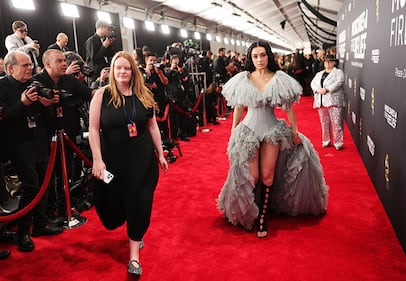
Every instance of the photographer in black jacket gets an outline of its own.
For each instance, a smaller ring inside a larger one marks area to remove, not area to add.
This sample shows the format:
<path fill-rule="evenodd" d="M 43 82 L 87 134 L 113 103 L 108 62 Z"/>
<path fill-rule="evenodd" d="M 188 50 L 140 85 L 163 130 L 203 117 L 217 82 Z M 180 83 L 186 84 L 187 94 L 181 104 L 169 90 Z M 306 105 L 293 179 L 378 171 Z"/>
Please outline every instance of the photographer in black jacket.
<path fill-rule="evenodd" d="M 78 111 L 83 102 L 91 99 L 92 90 L 79 80 L 75 78 L 73 74 L 77 72 L 78 64 L 73 63 L 70 65 L 75 67 L 73 69 L 69 68 L 63 52 L 55 49 L 48 49 L 43 55 L 44 70 L 40 73 L 34 76 L 33 80 L 40 82 L 45 87 L 59 91 L 60 101 L 59 103 L 54 105 L 55 113 L 53 120 L 53 129 L 64 129 L 65 132 L 73 141 L 80 136 L 80 115 Z"/>
<path fill-rule="evenodd" d="M 158 111 L 157 116 L 161 116 L 165 110 L 166 100 L 166 95 L 165 88 L 168 83 L 168 79 L 165 74 L 164 70 L 164 66 L 162 63 L 158 63 L 158 58 L 157 54 L 152 52 L 148 52 L 145 57 L 146 66 L 144 70 L 145 72 L 145 85 L 150 89 L 154 96 L 154 99 L 158 107 Z"/>
<path fill-rule="evenodd" d="M 8 200 L 8 193 L 6 189 L 4 178 L 5 175 L 4 172 L 3 160 L 8 160 L 7 155 L 6 157 L 7 151 L 6 143 L 4 137 L 0 137 L 0 216 L 5 215 L 11 213 L 11 211 L 6 209 L 1 206 L 1 203 Z M 6 110 L 4 107 L 0 107 L 0 134 L 1 136 L 5 136 L 7 132 L 6 131 L 4 127 L 4 125 L 2 121 L 5 117 L 6 115 Z M 9 257 L 11 253 L 9 250 L 0 250 L 0 260 L 4 259 Z M 3 230 L 3 227 L 0 223 L 0 237 Z M 0 238 L 0 242 L 2 242 L 1 237 Z"/>
<path fill-rule="evenodd" d="M 85 43 L 86 55 L 86 62 L 88 66 L 92 69 L 93 75 L 89 79 L 88 83 L 90 86 L 92 82 L 96 80 L 102 69 L 109 66 L 111 59 L 117 50 L 113 48 L 112 44 L 117 38 L 114 32 L 114 26 L 102 20 L 98 20 L 95 25 L 96 31 L 92 36 L 87 39 Z"/>
<path fill-rule="evenodd" d="M 172 55 L 170 58 L 170 67 L 166 71 L 166 75 L 168 78 L 169 82 L 166 89 L 167 89 L 168 98 L 171 103 L 170 117 L 171 119 L 171 134 L 173 138 L 179 138 L 184 141 L 190 141 L 188 134 L 188 122 L 190 110 L 193 105 L 191 101 L 188 96 L 188 88 L 187 84 L 189 81 L 189 75 L 183 66 L 180 62 L 180 57 L 177 55 Z M 178 110 L 181 109 L 181 112 Z"/>
<path fill-rule="evenodd" d="M 38 92 L 36 87 L 30 87 L 31 83 L 33 65 L 28 55 L 20 51 L 11 51 L 5 58 L 5 64 L 8 75 L 0 80 L 0 107 L 6 108 L 7 114 L 3 120 L 5 127 L 6 134 L 2 135 L 6 140 L 12 164 L 22 184 L 21 189 L 22 193 L 19 205 L 20 209 L 29 204 L 38 192 L 44 179 L 49 156 L 48 124 L 49 106 L 60 101 L 57 94 L 50 98 L 43 97 Z M 47 202 L 47 192 L 32 211 L 22 217 L 18 220 L 17 241 L 18 250 L 27 252 L 34 250 L 35 246 L 31 238 L 30 228 L 33 224 L 32 236 L 53 235 L 61 233 L 64 229 L 49 225 L 45 213 Z"/>
<path fill-rule="evenodd" d="M 64 131 L 73 142 L 78 145 L 81 140 L 82 133 L 80 121 L 80 108 L 83 102 L 91 100 L 92 90 L 81 81 L 75 77 L 80 71 L 81 63 L 74 61 L 68 66 L 64 53 L 55 49 L 49 49 L 43 55 L 43 60 L 44 70 L 40 73 L 34 76 L 33 79 L 41 84 L 45 88 L 53 89 L 59 93 L 60 98 L 59 103 L 53 105 L 53 110 L 51 133 L 52 134 L 57 130 L 63 129 Z M 72 175 L 72 169 L 73 153 L 71 149 L 66 149 L 65 152 L 68 176 L 70 179 Z M 60 167 L 56 166 L 57 173 L 60 172 Z M 61 162 L 57 161 L 57 165 Z M 61 179 L 60 174 L 58 179 Z"/>

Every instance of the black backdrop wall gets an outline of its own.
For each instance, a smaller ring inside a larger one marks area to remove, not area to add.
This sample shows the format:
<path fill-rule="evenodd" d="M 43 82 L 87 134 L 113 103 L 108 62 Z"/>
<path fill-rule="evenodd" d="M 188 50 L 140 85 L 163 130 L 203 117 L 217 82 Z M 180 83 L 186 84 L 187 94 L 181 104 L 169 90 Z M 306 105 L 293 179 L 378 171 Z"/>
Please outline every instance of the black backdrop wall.
<path fill-rule="evenodd" d="M 33 39 L 37 39 L 41 47 L 41 55 L 46 50 L 47 46 L 55 42 L 55 37 L 59 32 L 63 32 L 67 34 L 69 38 L 69 42 L 68 46 L 70 50 L 75 50 L 73 21 L 72 18 L 63 16 L 60 6 L 60 2 L 45 0 L 35 0 L 36 10 L 31 11 L 15 9 L 11 4 L 11 0 L 2 0 L 0 3 L 0 57 L 4 57 L 7 53 L 4 43 L 6 36 L 12 33 L 11 25 L 14 20 L 23 20 L 28 26 L 29 31 L 28 35 Z M 144 22 L 136 20 L 133 38 L 135 39 L 133 47 L 141 47 L 145 45 L 149 46 L 151 50 L 155 52 L 160 56 L 164 54 L 166 47 L 170 45 L 174 42 L 184 42 L 185 38 L 181 38 L 179 29 L 173 27 L 170 35 L 163 35 L 157 28 L 155 32 L 146 31 L 144 27 Z M 97 20 L 97 10 L 86 7 L 78 6 L 79 13 L 80 17 L 75 19 L 78 47 L 78 51 L 81 56 L 85 58 L 84 44 L 87 38 L 95 32 L 95 27 L 94 25 Z M 110 13 L 112 19 L 112 23 L 116 28 L 116 33 L 121 35 L 120 24 L 120 18 L 118 14 Z M 202 39 L 196 42 L 200 47 L 201 51 L 210 49 L 210 42 L 206 40 L 202 33 Z M 113 43 L 116 44 L 115 49 L 119 50 L 123 48 L 121 40 L 117 40 Z"/>
<path fill-rule="evenodd" d="M 368 1 L 346 0 L 338 17 L 339 21 L 337 31 L 338 43 L 337 48 L 341 66 L 344 70 L 346 79 L 345 88 L 348 104 L 346 119 L 360 154 L 405 252 L 406 250 L 406 159 L 404 149 L 406 142 L 406 98 L 405 94 L 406 82 L 406 29 L 405 25 L 406 7 L 405 1 L 396 0 L 386 1 Z M 345 187 L 342 192 L 351 192 L 351 186 Z"/>

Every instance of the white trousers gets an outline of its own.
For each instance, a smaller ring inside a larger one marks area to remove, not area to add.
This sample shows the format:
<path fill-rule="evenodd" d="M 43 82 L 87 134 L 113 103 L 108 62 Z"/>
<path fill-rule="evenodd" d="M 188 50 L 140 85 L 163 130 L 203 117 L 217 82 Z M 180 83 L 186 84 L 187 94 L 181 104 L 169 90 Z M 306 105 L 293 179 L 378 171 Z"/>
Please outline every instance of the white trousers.
<path fill-rule="evenodd" d="M 333 138 L 333 142 L 336 149 L 341 149 L 343 145 L 343 139 L 344 135 L 343 130 L 343 107 L 337 107 L 331 106 L 333 107 L 322 107 L 318 109 L 321 124 L 322 132 L 322 146 L 325 147 L 330 145 L 331 136 L 330 132 L 332 131 Z"/>

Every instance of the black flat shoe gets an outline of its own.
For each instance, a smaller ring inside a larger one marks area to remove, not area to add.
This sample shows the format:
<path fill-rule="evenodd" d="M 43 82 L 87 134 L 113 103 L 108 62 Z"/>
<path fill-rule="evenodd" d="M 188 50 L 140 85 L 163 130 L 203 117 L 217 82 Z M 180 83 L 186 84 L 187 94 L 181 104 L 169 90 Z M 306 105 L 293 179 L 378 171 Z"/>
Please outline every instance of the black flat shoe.
<path fill-rule="evenodd" d="M 138 277 L 142 275 L 142 268 L 140 262 L 136 260 L 130 260 L 128 264 L 128 271 L 129 273 L 134 275 Z M 135 266 L 136 265 L 138 266 Z"/>
<path fill-rule="evenodd" d="M 49 225 L 41 227 L 36 227 L 34 226 L 32 230 L 32 237 L 46 236 L 57 235 L 63 232 L 63 228 L 62 227 L 52 226 L 47 226 Z"/>
<path fill-rule="evenodd" d="M 12 253 L 8 250 L 3 250 L 5 251 L 0 251 L 0 260 L 8 258 L 11 254 Z"/>
<path fill-rule="evenodd" d="M 35 246 L 29 234 L 17 234 L 17 249 L 23 252 L 30 252 L 34 250 L 35 248 Z"/>
<path fill-rule="evenodd" d="M 54 215 L 50 216 L 47 216 L 47 222 L 52 225 L 55 226 L 62 226 L 64 222 L 64 218 L 57 216 L 53 216 Z"/>

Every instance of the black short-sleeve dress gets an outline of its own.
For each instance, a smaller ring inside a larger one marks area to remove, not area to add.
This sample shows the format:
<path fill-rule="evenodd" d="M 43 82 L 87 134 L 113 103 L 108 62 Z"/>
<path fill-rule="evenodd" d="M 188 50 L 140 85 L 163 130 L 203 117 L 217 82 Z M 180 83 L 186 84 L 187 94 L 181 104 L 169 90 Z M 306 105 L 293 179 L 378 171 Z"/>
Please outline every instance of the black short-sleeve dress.
<path fill-rule="evenodd" d="M 106 90 L 103 95 L 100 124 L 101 129 L 100 133 L 102 157 L 107 169 L 115 176 L 109 184 L 96 180 L 94 189 L 96 210 L 104 226 L 108 229 L 114 229 L 122 225 L 127 221 L 127 230 L 129 238 L 136 241 L 140 241 L 145 233 L 149 225 L 152 206 L 153 196 L 157 183 L 159 174 L 157 160 L 151 136 L 147 128 L 148 120 L 153 117 L 153 108 L 145 108 L 136 95 L 130 96 L 125 96 L 125 105 L 117 109 L 109 102 L 111 98 L 110 92 Z M 137 136 L 130 137 L 128 127 L 129 119 L 135 122 L 137 129 Z"/>

